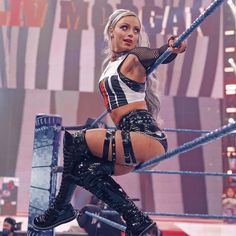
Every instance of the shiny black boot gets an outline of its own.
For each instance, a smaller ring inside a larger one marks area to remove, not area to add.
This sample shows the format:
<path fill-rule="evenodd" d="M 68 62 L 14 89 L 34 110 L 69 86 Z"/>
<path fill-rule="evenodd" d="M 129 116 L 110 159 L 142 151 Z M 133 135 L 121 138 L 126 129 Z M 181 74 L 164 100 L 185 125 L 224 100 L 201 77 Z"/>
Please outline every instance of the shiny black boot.
<path fill-rule="evenodd" d="M 74 151 L 73 142 L 73 137 L 67 132 L 65 132 L 64 139 L 64 145 L 63 150 L 64 158 L 62 178 L 60 188 L 58 193 L 56 197 L 53 202 L 47 210 L 42 214 L 34 218 L 32 223 L 35 228 L 44 230 L 52 228 L 64 223 L 66 223 L 76 218 L 76 212 L 70 203 L 73 194 L 76 186 L 71 180 L 70 175 L 75 165 Z"/>
<path fill-rule="evenodd" d="M 160 236 L 162 235 L 160 231 L 155 224 L 150 218 L 137 208 L 133 202 L 127 195 L 121 187 L 121 186 L 116 183 L 110 175 L 112 175 L 114 171 L 114 165 L 112 162 L 104 161 L 95 157 L 93 160 L 90 159 L 86 161 L 86 164 L 78 166 L 75 175 L 75 181 L 78 185 L 82 186 L 86 189 L 92 193 L 104 202 L 110 207 L 122 215 L 123 218 L 126 222 L 127 227 L 126 232 L 126 236 L 135 236 L 148 235 L 148 233 L 152 231 L 154 236 Z"/>

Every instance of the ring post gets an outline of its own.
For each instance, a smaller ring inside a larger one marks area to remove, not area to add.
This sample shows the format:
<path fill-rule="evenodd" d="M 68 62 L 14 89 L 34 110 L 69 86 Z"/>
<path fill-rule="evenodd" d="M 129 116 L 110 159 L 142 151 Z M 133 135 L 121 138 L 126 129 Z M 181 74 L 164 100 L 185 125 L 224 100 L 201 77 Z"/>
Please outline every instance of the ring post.
<path fill-rule="evenodd" d="M 36 215 L 40 214 L 48 208 L 53 198 L 55 198 L 56 192 L 56 182 L 57 174 L 51 170 L 53 167 L 57 166 L 58 162 L 58 155 L 60 143 L 61 127 L 62 122 L 62 118 L 58 116 L 38 115 L 36 117 L 35 124 L 34 141 L 33 148 L 32 171 L 31 175 L 30 198 L 29 208 L 28 227 L 27 236 L 54 236 L 54 229 L 40 231 L 35 229 L 32 225 L 32 221 Z"/>

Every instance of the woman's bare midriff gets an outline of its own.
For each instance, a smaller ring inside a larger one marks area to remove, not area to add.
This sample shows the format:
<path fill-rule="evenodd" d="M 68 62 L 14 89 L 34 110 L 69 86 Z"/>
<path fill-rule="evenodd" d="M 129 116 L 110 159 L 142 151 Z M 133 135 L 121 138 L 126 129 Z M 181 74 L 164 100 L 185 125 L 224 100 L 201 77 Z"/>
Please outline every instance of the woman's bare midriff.
<path fill-rule="evenodd" d="M 126 114 L 127 114 L 132 111 L 138 109 L 146 109 L 147 111 L 147 106 L 145 101 L 139 101 L 141 102 L 136 102 L 125 105 L 121 107 L 117 108 L 113 110 L 109 113 L 111 118 L 113 121 L 115 125 L 117 125 L 122 117 Z"/>

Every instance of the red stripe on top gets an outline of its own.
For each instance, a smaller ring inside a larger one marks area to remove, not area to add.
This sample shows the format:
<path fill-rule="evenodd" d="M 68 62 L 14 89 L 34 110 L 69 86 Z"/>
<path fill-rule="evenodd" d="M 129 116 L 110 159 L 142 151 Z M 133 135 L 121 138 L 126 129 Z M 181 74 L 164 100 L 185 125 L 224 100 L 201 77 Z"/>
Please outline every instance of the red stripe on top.
<path fill-rule="evenodd" d="M 109 99 L 108 93 L 106 91 L 105 86 L 105 82 L 104 80 L 100 81 L 99 85 L 100 89 L 100 90 L 104 100 L 104 104 L 107 110 L 111 110 L 109 108 L 109 102 L 108 97 Z"/>

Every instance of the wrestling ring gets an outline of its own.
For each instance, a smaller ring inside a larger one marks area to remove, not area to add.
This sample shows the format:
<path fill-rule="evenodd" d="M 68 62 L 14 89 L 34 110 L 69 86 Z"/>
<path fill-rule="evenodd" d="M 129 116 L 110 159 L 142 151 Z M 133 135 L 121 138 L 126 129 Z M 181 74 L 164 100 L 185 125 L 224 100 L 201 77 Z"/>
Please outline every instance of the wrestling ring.
<path fill-rule="evenodd" d="M 28 235 L 42 235 L 49 236 L 53 235 L 54 230 L 37 231 L 31 224 L 33 218 L 47 209 L 49 204 L 56 195 L 56 187 L 57 171 L 52 171 L 58 167 L 58 159 L 61 135 L 62 130 L 77 130 L 88 126 L 78 126 L 62 127 L 62 119 L 60 116 L 38 115 L 36 118 L 33 157 L 33 163 L 31 181 L 29 216 Z M 135 171 L 136 173 L 153 174 L 183 175 L 202 176 L 211 176 L 227 178 L 228 176 L 236 177 L 236 174 L 228 173 L 208 172 L 174 171 L 146 170 L 145 169 L 154 165 L 167 159 L 173 158 L 177 155 L 184 153 L 221 138 L 228 135 L 236 135 L 236 124 L 235 122 L 211 131 L 207 130 L 172 129 L 164 129 L 164 131 L 169 132 L 197 133 L 202 134 L 201 136 L 161 155 L 140 165 L 139 168 Z M 184 33 L 180 35 L 176 42 L 175 46 L 177 46 L 184 40 L 212 13 L 225 1 L 223 0 L 215 0 L 193 23 Z M 197 214 L 183 214 L 152 212 L 147 212 L 145 213 L 151 216 L 159 216 L 209 219 L 236 220 L 236 216 L 217 215 Z M 125 231 L 125 226 L 119 224 L 95 214 L 85 211 L 87 215 L 122 231 Z M 167 50 L 155 63 L 155 68 L 168 57 L 171 52 Z M 90 124 L 90 128 L 99 123 L 108 113 L 104 112 Z M 118 214 L 117 212 L 111 211 L 105 211 L 106 214 Z"/>
<path fill-rule="evenodd" d="M 68 127 L 61 127 L 62 118 L 58 116 L 37 115 L 36 119 L 35 138 L 34 147 L 33 164 L 30 199 L 30 210 L 29 223 L 37 214 L 41 213 L 48 208 L 49 202 L 56 196 L 56 183 L 57 173 L 62 171 L 62 168 L 57 165 L 58 162 L 59 146 L 61 134 L 64 129 L 69 130 L 76 130 L 86 126 Z M 199 137 L 180 146 L 175 149 L 171 150 L 166 153 L 140 165 L 139 169 L 135 170 L 136 173 L 153 174 L 184 175 L 201 176 L 230 177 L 228 176 L 236 177 L 236 174 L 213 172 L 172 171 L 150 170 L 145 170 L 145 168 L 155 165 L 160 162 L 170 158 L 174 158 L 177 155 L 191 150 L 221 138 L 228 135 L 236 135 L 236 123 L 232 123 L 211 131 L 192 130 L 180 129 L 166 129 L 165 132 L 183 132 L 204 134 Z M 199 214 L 182 214 L 153 212 L 147 212 L 145 213 L 151 216 L 160 216 L 186 218 L 193 218 L 225 220 L 236 220 L 236 216 L 217 215 Z M 98 220 L 122 231 L 125 231 L 125 226 L 118 224 L 100 216 L 87 211 L 86 214 Z M 34 229 L 30 223 L 28 229 L 28 234 L 31 235 L 42 235 L 52 235 L 54 229 L 40 232 Z M 112 211 L 103 211 L 108 215 L 113 215 L 119 213 Z"/>

